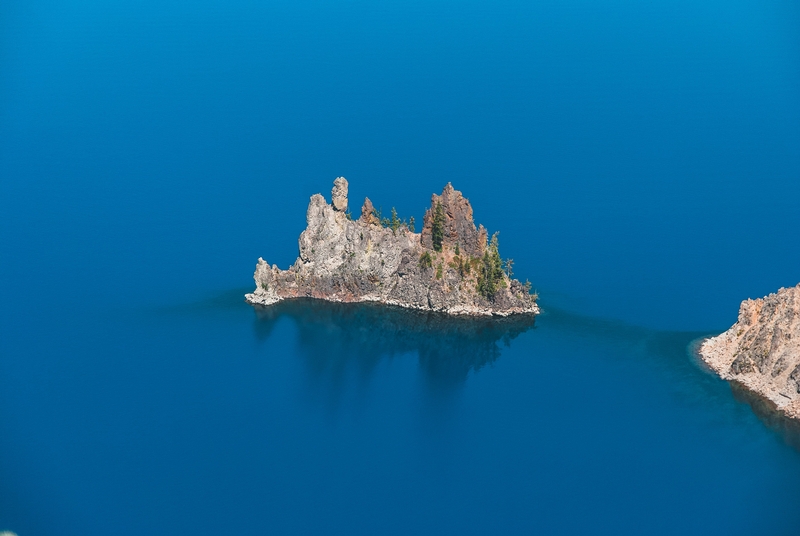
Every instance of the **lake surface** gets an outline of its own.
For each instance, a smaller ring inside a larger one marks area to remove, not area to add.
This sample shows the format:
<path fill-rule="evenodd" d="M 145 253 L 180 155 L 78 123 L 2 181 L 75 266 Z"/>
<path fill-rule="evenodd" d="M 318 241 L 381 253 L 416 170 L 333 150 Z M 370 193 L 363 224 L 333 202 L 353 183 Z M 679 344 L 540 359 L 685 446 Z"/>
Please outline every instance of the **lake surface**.
<path fill-rule="evenodd" d="M 756 534 L 800 534 L 800 440 L 697 363 L 690 350 L 698 339 L 724 330 L 735 321 L 740 301 L 798 283 L 800 260 L 800 7 L 792 1 L 628 2 L 280 2 L 11 0 L 0 7 L 0 527 L 23 536 L 137 534 Z M 294 261 L 309 195 L 329 192 L 334 176 L 348 177 L 353 211 L 367 194 L 377 206 L 417 218 L 448 180 L 472 201 L 477 221 L 500 233 L 501 255 L 514 258 L 516 277 L 533 281 L 544 313 L 533 322 L 450 319 L 389 308 L 297 301 L 258 311 L 243 303 L 258 256 L 285 268 Z"/>

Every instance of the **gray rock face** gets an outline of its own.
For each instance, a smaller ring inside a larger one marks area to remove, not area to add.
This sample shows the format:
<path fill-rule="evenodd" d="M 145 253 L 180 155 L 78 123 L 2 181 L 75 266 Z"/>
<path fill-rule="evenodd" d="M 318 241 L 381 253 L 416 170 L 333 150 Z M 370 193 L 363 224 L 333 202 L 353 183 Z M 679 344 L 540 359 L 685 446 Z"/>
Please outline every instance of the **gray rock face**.
<path fill-rule="evenodd" d="M 342 212 L 346 212 L 348 203 L 348 181 L 343 177 L 339 177 L 334 180 L 334 185 L 332 191 L 332 204 L 334 209 Z"/>
<path fill-rule="evenodd" d="M 440 311 L 452 314 L 483 315 L 539 314 L 536 298 L 525 286 L 503 274 L 503 279 L 494 295 L 487 297 L 477 291 L 479 256 L 486 248 L 486 231 L 474 227 L 470 203 L 448 184 L 441 196 L 434 196 L 434 202 L 443 200 L 449 212 L 442 252 L 437 252 L 423 244 L 422 235 L 411 232 L 404 224 L 394 230 L 382 226 L 373 213 L 372 203 L 366 198 L 359 220 L 350 220 L 343 210 L 331 205 L 319 194 L 312 196 L 307 211 L 307 227 L 299 239 L 299 257 L 288 270 L 280 270 L 276 265 L 270 266 L 260 257 L 254 275 L 256 290 L 246 296 L 248 303 L 267 306 L 284 299 L 300 297 L 309 297 L 338 302 L 356 302 L 373 301 L 416 309 Z M 334 195 L 340 195 L 339 183 L 335 182 Z M 460 244 L 460 255 L 455 255 L 455 243 Z"/>
<path fill-rule="evenodd" d="M 705 340 L 700 349 L 700 354 L 704 361 L 724 379 L 738 382 L 748 389 L 773 402 L 779 411 L 791 418 L 800 419 L 800 285 L 792 288 L 784 288 L 764 298 L 744 301 L 740 307 L 738 321 L 727 331 L 718 336 Z"/>

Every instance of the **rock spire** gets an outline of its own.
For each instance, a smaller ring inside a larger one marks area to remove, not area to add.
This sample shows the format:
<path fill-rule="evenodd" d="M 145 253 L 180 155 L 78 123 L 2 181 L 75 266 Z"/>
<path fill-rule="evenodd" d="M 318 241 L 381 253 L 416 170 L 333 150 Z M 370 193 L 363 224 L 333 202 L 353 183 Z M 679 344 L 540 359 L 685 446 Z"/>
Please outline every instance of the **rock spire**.
<path fill-rule="evenodd" d="M 339 177 L 334 180 L 334 185 L 331 193 L 333 209 L 342 212 L 346 212 L 348 204 L 348 181 L 343 177 Z"/>
<path fill-rule="evenodd" d="M 482 256 L 487 246 L 487 231 L 482 225 L 477 229 L 473 220 L 473 210 L 469 201 L 463 196 L 461 192 L 454 189 L 450 182 L 445 187 L 441 195 L 433 194 L 431 198 L 431 207 L 425 211 L 421 236 L 422 246 L 433 250 L 432 229 L 437 203 L 442 205 L 444 216 L 442 245 L 454 249 L 456 245 L 468 255 L 476 257 Z"/>

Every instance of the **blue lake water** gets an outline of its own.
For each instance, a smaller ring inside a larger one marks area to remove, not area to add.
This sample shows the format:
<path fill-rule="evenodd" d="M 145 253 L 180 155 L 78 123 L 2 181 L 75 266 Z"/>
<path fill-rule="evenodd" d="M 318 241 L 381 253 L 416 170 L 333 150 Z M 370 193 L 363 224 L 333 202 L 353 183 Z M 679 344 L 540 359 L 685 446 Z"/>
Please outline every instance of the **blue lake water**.
<path fill-rule="evenodd" d="M 690 344 L 735 322 L 739 302 L 800 282 L 800 6 L 789 0 L 606 2 L 326 2 L 10 0 L 0 6 L 0 529 L 30 535 L 187 534 L 799 534 L 800 441 L 693 360 Z M 538 289 L 544 313 L 534 323 L 455 320 L 370 306 L 339 306 L 301 301 L 258 312 L 242 302 L 258 256 L 286 268 L 294 260 L 310 194 L 329 193 L 333 177 L 347 176 L 354 211 L 367 194 L 377 206 L 420 220 L 431 195 L 450 181 L 472 201 L 477 221 L 500 233 L 501 253 Z"/>

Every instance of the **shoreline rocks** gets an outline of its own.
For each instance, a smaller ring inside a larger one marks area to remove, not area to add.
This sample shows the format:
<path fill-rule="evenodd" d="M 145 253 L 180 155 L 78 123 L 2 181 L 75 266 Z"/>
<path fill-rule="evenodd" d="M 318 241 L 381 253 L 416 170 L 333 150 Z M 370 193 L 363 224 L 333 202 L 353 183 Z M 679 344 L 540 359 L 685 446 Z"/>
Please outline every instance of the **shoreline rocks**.
<path fill-rule="evenodd" d="M 368 198 L 364 202 L 358 219 L 353 221 L 347 211 L 348 182 L 340 176 L 334 182 L 331 205 L 319 194 L 312 195 L 307 211 L 307 227 L 299 237 L 299 257 L 289 269 L 282 270 L 259 257 L 254 275 L 256 290 L 244 297 L 253 305 L 268 306 L 286 299 L 305 297 L 337 302 L 376 302 L 421 310 L 438 311 L 454 315 L 491 315 L 538 314 L 537 296 L 530 293 L 530 285 L 524 285 L 500 269 L 496 242 L 487 243 L 487 233 L 483 226 L 474 227 L 471 203 L 449 183 L 440 196 L 433 195 L 430 209 L 426 212 L 422 233 L 416 233 L 409 229 L 411 225 L 396 218 L 380 220 Z M 485 284 L 489 277 L 492 284 Z"/>
<path fill-rule="evenodd" d="M 740 307 L 738 320 L 730 329 L 719 335 L 705 340 L 700 346 L 699 353 L 704 362 L 724 379 L 735 383 L 774 404 L 776 411 L 791 419 L 800 420 L 800 285 L 789 288 L 781 288 L 778 292 L 759 299 L 750 299 L 743 301 Z"/>

